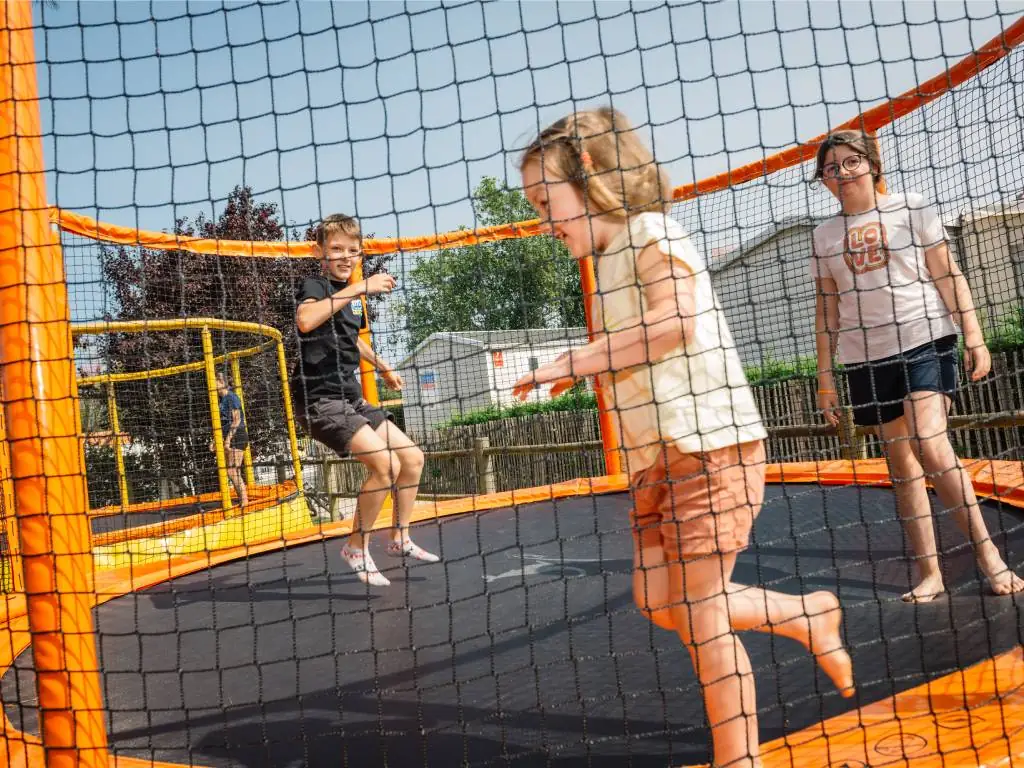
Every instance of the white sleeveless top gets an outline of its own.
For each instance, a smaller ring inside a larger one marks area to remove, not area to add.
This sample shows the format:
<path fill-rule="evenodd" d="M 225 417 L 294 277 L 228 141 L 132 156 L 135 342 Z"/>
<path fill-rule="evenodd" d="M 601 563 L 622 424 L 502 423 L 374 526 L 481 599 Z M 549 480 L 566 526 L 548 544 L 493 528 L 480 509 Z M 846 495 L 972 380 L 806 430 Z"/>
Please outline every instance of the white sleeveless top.
<path fill-rule="evenodd" d="M 597 293 L 591 298 L 592 315 L 599 330 L 611 331 L 638 326 L 648 305 L 637 275 L 636 262 L 641 251 L 652 243 L 691 272 L 695 279 L 696 316 L 694 336 L 683 349 L 675 348 L 656 361 L 599 376 L 619 422 L 627 471 L 632 474 L 653 465 L 665 443 L 672 443 L 682 453 L 705 452 L 767 438 L 760 415 L 727 326 L 725 314 L 714 293 L 707 268 L 681 224 L 661 213 L 645 213 L 635 216 L 596 258 Z"/>

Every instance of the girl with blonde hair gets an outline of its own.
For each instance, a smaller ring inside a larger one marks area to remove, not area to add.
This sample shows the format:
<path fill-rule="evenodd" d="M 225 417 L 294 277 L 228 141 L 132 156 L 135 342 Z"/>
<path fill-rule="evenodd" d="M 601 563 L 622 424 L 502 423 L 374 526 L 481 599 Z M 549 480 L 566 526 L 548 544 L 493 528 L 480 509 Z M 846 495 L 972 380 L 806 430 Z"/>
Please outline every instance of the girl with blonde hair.
<path fill-rule="evenodd" d="M 538 384 L 554 382 L 553 395 L 585 376 L 598 375 L 617 415 L 635 508 L 631 513 L 634 548 L 633 596 L 640 610 L 658 626 L 676 632 L 692 657 L 712 732 L 713 766 L 760 767 L 755 686 L 749 659 L 737 632 L 752 629 L 795 639 L 807 648 L 845 696 L 853 696 L 852 664 L 840 637 L 841 613 L 838 600 L 829 591 L 794 596 L 732 582 L 737 555 L 746 545 L 763 500 L 765 471 L 764 428 L 704 262 L 681 226 L 667 215 L 672 197 L 669 182 L 624 116 L 610 108 L 574 113 L 550 125 L 528 146 L 520 165 L 526 197 L 576 259 L 594 258 L 598 289 L 589 302 L 598 333 L 593 342 L 535 370 L 516 383 L 515 393 L 523 399 Z"/>

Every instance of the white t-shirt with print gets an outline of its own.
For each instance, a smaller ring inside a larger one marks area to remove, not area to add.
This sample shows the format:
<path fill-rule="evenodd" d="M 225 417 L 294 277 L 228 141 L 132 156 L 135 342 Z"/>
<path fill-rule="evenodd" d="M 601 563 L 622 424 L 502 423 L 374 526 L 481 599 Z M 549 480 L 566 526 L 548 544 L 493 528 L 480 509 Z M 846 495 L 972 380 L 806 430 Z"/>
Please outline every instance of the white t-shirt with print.
<path fill-rule="evenodd" d="M 810 272 L 812 279 L 830 278 L 835 281 L 839 296 L 838 360 L 842 363 L 854 363 L 891 357 L 957 332 L 957 328 L 938 291 L 926 265 L 925 251 L 946 240 L 945 231 L 936 211 L 919 193 L 880 196 L 876 208 L 860 214 L 836 216 L 814 229 Z"/>
<path fill-rule="evenodd" d="M 648 301 L 637 275 L 637 260 L 642 250 L 652 244 L 693 274 L 696 311 L 694 336 L 684 347 L 671 350 L 655 361 L 599 377 L 617 415 L 629 474 L 653 465 L 665 442 L 674 444 L 681 453 L 698 453 L 763 439 L 767 436 L 754 398 L 748 384 L 722 308 L 714 294 L 708 269 L 681 224 L 661 213 L 644 213 L 633 217 L 594 260 L 598 291 L 591 298 L 592 315 L 599 330 L 612 331 L 632 328 L 642 324 Z"/>

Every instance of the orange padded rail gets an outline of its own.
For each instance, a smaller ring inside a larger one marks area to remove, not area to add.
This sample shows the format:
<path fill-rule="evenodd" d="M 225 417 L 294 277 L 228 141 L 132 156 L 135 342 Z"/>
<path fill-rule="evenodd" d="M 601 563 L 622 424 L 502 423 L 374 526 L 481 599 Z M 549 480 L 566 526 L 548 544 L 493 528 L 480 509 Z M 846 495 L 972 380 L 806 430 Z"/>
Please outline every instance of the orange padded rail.
<path fill-rule="evenodd" d="M 108 764 L 106 734 L 91 611 L 93 604 L 92 560 L 71 335 L 67 287 L 59 238 L 48 222 L 31 2 L 12 0 L 0 4 L 0 375 L 19 540 L 39 706 L 40 729 L 46 746 L 45 765 L 49 768 L 97 767 Z"/>

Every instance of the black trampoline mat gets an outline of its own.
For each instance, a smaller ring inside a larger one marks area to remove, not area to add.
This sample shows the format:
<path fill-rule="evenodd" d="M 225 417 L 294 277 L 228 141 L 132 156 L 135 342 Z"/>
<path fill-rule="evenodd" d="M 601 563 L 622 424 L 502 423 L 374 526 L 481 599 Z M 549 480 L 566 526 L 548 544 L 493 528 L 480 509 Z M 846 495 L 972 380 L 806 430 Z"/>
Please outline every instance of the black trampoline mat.
<path fill-rule="evenodd" d="M 120 755 L 215 767 L 382 766 L 666 766 L 706 761 L 708 737 L 689 656 L 673 634 L 650 625 L 632 605 L 627 495 L 579 498 L 463 515 L 416 526 L 416 541 L 444 556 L 443 564 L 402 567 L 383 553 L 386 534 L 375 534 L 372 552 L 393 586 L 369 591 L 340 563 L 339 539 L 271 553 L 192 575 L 104 604 L 96 615 L 112 749 Z M 837 589 L 844 606 L 847 643 L 854 658 L 858 698 L 842 700 L 798 644 L 756 633 L 742 635 L 756 673 L 762 743 L 1001 653 L 1021 643 L 1023 599 L 985 596 L 968 546 L 945 515 L 938 530 L 950 596 L 920 607 L 900 602 L 912 577 L 889 489 L 770 485 L 751 548 L 740 557 L 734 580 L 791 592 Z M 35 711 L 11 702 L 35 700 L 28 652 L 2 682 L 7 711 L 15 726 L 35 730 Z M 1024 528 L 1019 512 L 984 504 L 985 519 L 1012 566 L 1024 564 Z"/>

